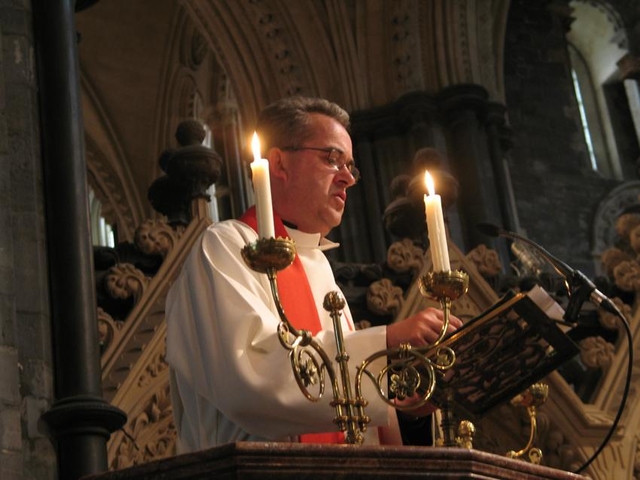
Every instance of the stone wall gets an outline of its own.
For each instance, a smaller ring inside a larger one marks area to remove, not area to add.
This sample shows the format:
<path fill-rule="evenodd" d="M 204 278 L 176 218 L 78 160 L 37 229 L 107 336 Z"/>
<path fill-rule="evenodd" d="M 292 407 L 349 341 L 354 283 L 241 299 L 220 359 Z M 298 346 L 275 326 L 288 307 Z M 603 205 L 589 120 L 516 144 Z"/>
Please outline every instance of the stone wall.
<path fill-rule="evenodd" d="M 55 456 L 51 443 L 39 426 L 39 415 L 50 406 L 53 396 L 53 382 L 51 349 L 41 164 L 39 144 L 37 96 L 30 3 L 1 0 L 0 5 L 0 307 L 0 476 L 1 480 L 56 479 Z"/>
<path fill-rule="evenodd" d="M 565 35 L 570 23 L 570 9 L 564 4 L 569 2 L 513 0 L 509 12 L 505 45 L 505 87 L 509 121 L 514 133 L 514 143 L 509 163 L 516 200 L 520 227 L 527 236 L 548 248 L 552 253 L 585 272 L 594 272 L 590 241 L 594 210 L 605 194 L 619 182 L 604 179 L 591 169 L 585 142 L 582 134 L 572 81 Z"/>

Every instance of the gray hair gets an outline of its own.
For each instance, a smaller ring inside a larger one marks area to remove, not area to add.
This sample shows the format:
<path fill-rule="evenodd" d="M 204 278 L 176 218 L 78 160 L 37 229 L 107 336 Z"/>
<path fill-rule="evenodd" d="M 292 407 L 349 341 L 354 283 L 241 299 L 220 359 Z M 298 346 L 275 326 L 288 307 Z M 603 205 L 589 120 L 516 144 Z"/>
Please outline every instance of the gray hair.
<path fill-rule="evenodd" d="M 348 131 L 350 125 L 349 114 L 340 106 L 325 99 L 299 96 L 294 96 L 281 99 L 269 105 L 263 109 L 259 116 L 256 129 L 259 135 L 263 153 L 274 147 L 299 146 L 314 133 L 310 130 L 311 119 L 310 114 L 316 113 L 328 116 L 336 120 Z"/>

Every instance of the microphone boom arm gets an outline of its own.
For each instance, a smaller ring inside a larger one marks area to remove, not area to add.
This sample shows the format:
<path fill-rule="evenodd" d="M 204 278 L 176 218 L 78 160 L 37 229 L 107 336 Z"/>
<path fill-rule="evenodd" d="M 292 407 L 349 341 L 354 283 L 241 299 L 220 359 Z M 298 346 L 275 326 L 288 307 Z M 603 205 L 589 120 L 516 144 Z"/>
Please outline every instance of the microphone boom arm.
<path fill-rule="evenodd" d="M 487 223 L 483 223 L 478 225 L 479 230 L 486 235 L 495 237 L 500 236 L 521 241 L 526 244 L 532 247 L 541 254 L 556 271 L 564 278 L 570 300 L 565 312 L 564 319 L 567 323 L 577 324 L 579 313 L 583 304 L 589 299 L 609 312 L 616 315 L 620 314 L 619 310 L 609 298 L 597 289 L 594 283 L 584 274 L 580 271 L 574 269 L 564 262 L 553 255 L 540 245 L 521 235 L 511 231 L 505 230 L 497 226 Z"/>

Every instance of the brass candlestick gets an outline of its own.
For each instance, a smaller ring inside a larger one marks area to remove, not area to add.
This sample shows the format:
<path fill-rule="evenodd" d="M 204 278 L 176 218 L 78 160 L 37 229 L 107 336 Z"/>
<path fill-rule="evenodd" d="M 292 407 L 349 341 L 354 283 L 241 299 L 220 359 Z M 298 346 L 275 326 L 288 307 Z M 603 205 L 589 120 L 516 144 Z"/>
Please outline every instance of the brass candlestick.
<path fill-rule="evenodd" d="M 324 308 L 330 312 L 333 323 L 337 354 L 335 359 L 339 366 L 341 382 L 339 382 L 329 356 L 308 330 L 298 330 L 289 321 L 280 302 L 276 277 L 277 272 L 289 266 L 295 258 L 295 246 L 292 240 L 280 238 L 263 238 L 244 247 L 242 251 L 243 260 L 254 270 L 268 275 L 271 290 L 281 322 L 278 327 L 278 334 L 281 345 L 288 351 L 294 376 L 300 389 L 308 400 L 316 402 L 322 398 L 325 392 L 325 374 L 329 377 L 333 394 L 331 405 L 335 410 L 334 420 L 340 431 L 345 432 L 345 442 L 351 444 L 363 444 L 367 423 L 371 420 L 364 412 L 366 401 L 360 396 L 354 398 L 351 388 L 348 367 L 349 356 L 345 350 L 340 314 L 345 305 L 344 299 L 336 292 L 330 292 L 324 299 Z M 309 387 L 316 387 L 316 393 L 310 392 Z"/>
<path fill-rule="evenodd" d="M 424 296 L 439 301 L 444 314 L 443 326 L 439 337 L 433 345 L 437 346 L 442 341 L 448 329 L 450 318 L 451 303 L 467 292 L 469 279 L 468 274 L 462 271 L 457 270 L 441 272 L 430 272 L 420 277 L 419 282 L 420 291 Z M 444 393 L 445 402 L 441 406 L 441 427 L 443 434 L 444 446 L 458 446 L 459 442 L 456 433 L 460 428 L 454 424 L 450 393 Z M 453 352 L 453 358 L 451 362 L 446 358 L 448 369 L 455 363 L 455 352 Z M 441 363 L 442 354 L 437 351 L 436 362 Z M 466 431 L 473 428 L 469 421 L 465 421 Z M 470 438 L 465 441 L 465 446 L 469 447 L 471 443 Z"/>
<path fill-rule="evenodd" d="M 450 271 L 446 272 L 432 272 L 420 277 L 419 284 L 422 294 L 440 301 L 444 315 L 443 325 L 436 342 L 432 345 L 414 348 L 409 344 L 403 344 L 399 348 L 383 350 L 368 357 L 358 369 L 356 380 L 356 396 L 362 396 L 362 378 L 365 373 L 375 383 L 379 394 L 386 403 L 397 409 L 406 411 L 421 407 L 427 403 L 435 390 L 437 374 L 446 371 L 454 365 L 456 358 L 455 353 L 451 348 L 439 345 L 445 336 L 449 326 L 451 302 L 464 294 L 468 289 L 468 275 L 461 271 Z M 451 411 L 445 408 L 443 412 L 443 429 L 445 433 L 446 445 L 457 446 Z M 375 377 L 369 368 L 372 362 L 380 357 L 386 357 L 386 364 Z M 393 395 L 393 401 L 384 391 L 388 382 L 389 393 Z M 470 437 L 465 437 L 465 446 L 470 444 Z M 469 431 L 469 426 L 465 425 Z"/>
<path fill-rule="evenodd" d="M 438 346 L 448 330 L 451 302 L 465 293 L 468 288 L 468 275 L 460 271 L 430 273 L 420 278 L 420 288 L 423 294 L 440 301 L 444 314 L 444 322 L 437 340 L 433 345 L 417 348 L 405 343 L 398 348 L 379 351 L 368 357 L 357 369 L 355 381 L 355 395 L 352 390 L 348 364 L 349 356 L 345 349 L 344 338 L 340 321 L 345 302 L 338 292 L 330 292 L 325 296 L 323 307 L 330 312 L 333 323 L 337 354 L 335 359 L 339 367 L 340 381 L 327 353 L 308 330 L 297 330 L 289 321 L 280 302 L 276 278 L 277 272 L 289 266 L 295 258 L 295 245 L 291 240 L 280 238 L 262 238 L 244 247 L 242 251 L 243 258 L 249 267 L 256 271 L 267 275 L 280 320 L 278 334 L 281 345 L 288 351 L 295 379 L 306 398 L 315 402 L 319 401 L 325 393 L 325 376 L 329 377 L 333 395 L 332 407 L 336 410 L 334 420 L 340 430 L 345 432 L 345 443 L 362 444 L 369 419 L 365 412 L 366 401 L 362 394 L 362 379 L 365 374 L 374 382 L 377 392 L 386 403 L 400 410 L 408 410 L 420 407 L 428 402 L 435 389 L 437 372 L 443 372 L 455 364 L 455 353 L 448 347 Z M 386 357 L 385 366 L 375 375 L 369 368 L 374 360 Z M 315 394 L 309 390 L 313 387 Z"/>

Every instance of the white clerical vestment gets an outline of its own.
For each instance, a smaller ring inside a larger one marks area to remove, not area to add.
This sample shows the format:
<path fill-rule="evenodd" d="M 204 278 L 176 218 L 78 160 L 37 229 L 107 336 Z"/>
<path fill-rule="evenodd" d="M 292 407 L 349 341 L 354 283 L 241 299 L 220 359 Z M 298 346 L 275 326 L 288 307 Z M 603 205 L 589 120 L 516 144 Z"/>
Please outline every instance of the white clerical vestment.
<path fill-rule="evenodd" d="M 301 392 L 294 378 L 287 352 L 277 338 L 278 317 L 267 276 L 253 271 L 245 264 L 241 256 L 241 249 L 258 238 L 254 230 L 238 220 L 228 220 L 209 227 L 188 257 L 181 273 L 168 294 L 166 308 L 167 334 L 167 358 L 171 371 L 172 398 L 180 452 L 193 451 L 236 441 L 297 441 L 300 434 L 336 430 L 330 383 L 321 402 L 311 402 Z M 322 328 L 315 337 L 323 346 L 331 359 L 335 358 L 335 343 L 331 318 L 322 305 L 326 293 L 339 290 L 323 250 L 338 246 L 316 234 L 308 234 L 287 228 L 288 235 L 295 241 L 297 252 L 307 276 L 318 311 Z M 371 354 L 386 348 L 386 326 L 354 331 L 350 313 L 347 306 L 342 319 L 352 382 L 358 365 Z M 370 402 L 365 411 L 372 418 L 365 443 L 378 443 L 376 426 L 397 426 L 394 412 L 380 397 L 369 378 L 363 378 L 363 397 Z"/>

